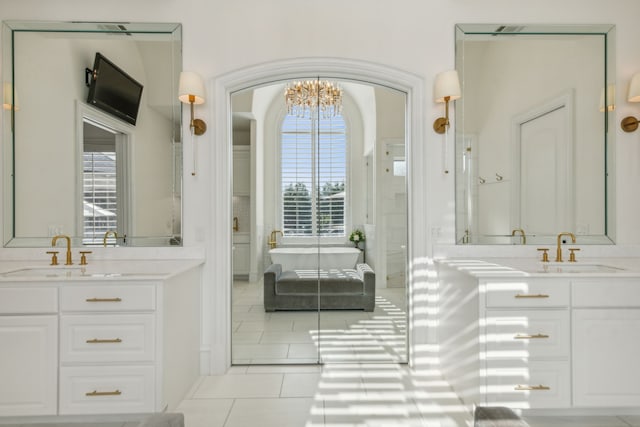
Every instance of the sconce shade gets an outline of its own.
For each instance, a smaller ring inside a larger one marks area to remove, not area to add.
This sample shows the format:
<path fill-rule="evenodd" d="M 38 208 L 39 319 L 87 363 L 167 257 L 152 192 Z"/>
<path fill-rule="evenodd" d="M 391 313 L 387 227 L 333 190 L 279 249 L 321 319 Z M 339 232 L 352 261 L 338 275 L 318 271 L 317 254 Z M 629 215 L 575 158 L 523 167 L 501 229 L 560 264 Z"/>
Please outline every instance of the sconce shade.
<path fill-rule="evenodd" d="M 197 73 L 189 71 L 184 71 L 180 73 L 179 84 L 179 100 L 184 103 L 188 103 L 192 102 L 189 95 L 193 96 L 193 104 L 203 104 L 205 101 L 205 92 L 203 80 Z"/>
<path fill-rule="evenodd" d="M 628 102 L 640 102 L 640 73 L 633 74 L 633 76 L 629 85 L 628 94 L 627 98 Z"/>
<path fill-rule="evenodd" d="M 434 86 L 434 101 L 438 103 L 446 102 L 445 98 L 449 97 L 449 101 L 461 98 L 461 91 L 457 70 L 448 70 L 440 73 L 436 75 Z"/>

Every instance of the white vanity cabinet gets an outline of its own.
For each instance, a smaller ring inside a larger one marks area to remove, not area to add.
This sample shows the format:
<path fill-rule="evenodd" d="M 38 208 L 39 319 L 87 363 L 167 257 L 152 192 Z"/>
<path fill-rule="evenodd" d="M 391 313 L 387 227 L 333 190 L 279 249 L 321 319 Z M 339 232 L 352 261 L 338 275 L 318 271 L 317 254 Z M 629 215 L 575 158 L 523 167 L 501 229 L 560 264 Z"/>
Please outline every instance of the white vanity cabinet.
<path fill-rule="evenodd" d="M 486 402 L 495 405 L 507 405 L 511 407 L 548 408 L 567 407 L 570 403 L 570 344 L 569 285 L 566 281 L 529 280 L 489 281 L 480 282 L 485 291 L 480 313 L 482 328 L 482 351 L 485 355 L 482 362 L 486 373 L 483 386 Z"/>
<path fill-rule="evenodd" d="M 640 279 L 577 280 L 572 283 L 573 303 L 572 323 L 574 356 L 573 361 L 573 383 L 574 405 L 581 407 L 605 406 L 610 407 L 636 407 L 640 405 L 640 365 L 637 360 L 640 353 Z"/>
<path fill-rule="evenodd" d="M 438 265 L 440 288 L 439 310 L 442 314 L 438 327 L 441 369 L 454 390 L 467 405 L 505 406 L 527 410 L 554 411 L 560 409 L 590 413 L 640 407 L 640 362 L 640 271 L 630 269 L 608 274 L 536 274 L 503 267 L 496 263 L 460 263 L 441 261 Z M 629 265 L 638 265 L 632 259 Z"/>
<path fill-rule="evenodd" d="M 57 379 L 58 369 L 57 346 L 58 339 L 57 296 L 55 288 L 25 287 L 0 287 L 0 415 L 6 416 L 23 415 L 50 415 L 57 413 Z"/>
<path fill-rule="evenodd" d="M 151 412 L 155 411 L 155 378 L 156 362 L 159 358 L 156 348 L 157 317 L 156 312 L 156 290 L 160 284 L 143 284 L 132 282 L 117 284 L 88 284 L 68 285 L 60 288 L 60 414 L 75 414 Z"/>
<path fill-rule="evenodd" d="M 89 279 L 78 277 L 72 280 L 21 280 L 14 283 L 0 280 L 0 339 L 3 347 L 0 353 L 0 416 L 47 415 L 78 415 L 151 413 L 174 409 L 184 397 L 199 375 L 200 357 L 200 268 L 198 263 L 175 274 L 124 275 L 139 278 Z"/>

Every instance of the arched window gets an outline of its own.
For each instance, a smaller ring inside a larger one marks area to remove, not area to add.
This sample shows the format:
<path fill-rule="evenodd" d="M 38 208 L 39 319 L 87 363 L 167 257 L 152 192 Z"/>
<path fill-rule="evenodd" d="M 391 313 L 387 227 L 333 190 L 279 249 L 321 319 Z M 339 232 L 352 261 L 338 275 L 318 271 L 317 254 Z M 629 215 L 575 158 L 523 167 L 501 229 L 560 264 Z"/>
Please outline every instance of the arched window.
<path fill-rule="evenodd" d="M 341 115 L 326 118 L 309 115 L 308 110 L 303 117 L 292 115 L 285 116 L 281 130 L 280 157 L 280 166 L 282 230 L 285 237 L 307 237 L 314 236 L 341 237 L 345 235 L 345 222 L 347 215 L 346 193 L 348 195 L 347 146 L 347 137 L 345 121 Z"/>

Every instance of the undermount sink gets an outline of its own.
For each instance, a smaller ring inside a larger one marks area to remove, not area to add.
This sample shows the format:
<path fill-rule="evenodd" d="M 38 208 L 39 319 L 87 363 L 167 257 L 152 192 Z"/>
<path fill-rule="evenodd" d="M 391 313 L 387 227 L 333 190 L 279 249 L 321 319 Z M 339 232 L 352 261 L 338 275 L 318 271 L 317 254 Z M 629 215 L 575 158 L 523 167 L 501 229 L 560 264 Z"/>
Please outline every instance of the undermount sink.
<path fill-rule="evenodd" d="M 557 264 L 553 263 L 544 263 L 542 266 L 542 272 L 549 273 L 614 273 L 624 271 L 624 269 L 617 267 L 601 264 L 592 264 L 570 263 Z"/>
<path fill-rule="evenodd" d="M 87 271 L 87 268 L 82 266 L 61 266 L 57 267 L 51 266 L 45 267 L 27 267 L 17 269 L 0 274 L 3 277 L 24 277 L 47 278 L 82 277 L 106 278 L 113 277 L 136 276 L 145 276 L 162 275 L 159 273 L 129 273 L 105 272 Z"/>
<path fill-rule="evenodd" d="M 34 267 L 22 268 L 3 273 L 2 275 L 6 277 L 32 277 L 36 276 L 43 277 L 65 277 L 82 275 L 85 271 L 85 269 L 80 267 L 74 267 L 64 266 L 56 267 L 50 266 L 52 267 Z"/>

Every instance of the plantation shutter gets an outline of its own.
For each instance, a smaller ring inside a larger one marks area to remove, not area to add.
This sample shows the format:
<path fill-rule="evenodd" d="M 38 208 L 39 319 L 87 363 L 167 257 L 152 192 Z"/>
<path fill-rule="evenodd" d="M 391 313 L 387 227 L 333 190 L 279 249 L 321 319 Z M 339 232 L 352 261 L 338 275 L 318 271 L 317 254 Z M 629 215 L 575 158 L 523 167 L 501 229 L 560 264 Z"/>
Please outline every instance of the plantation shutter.
<path fill-rule="evenodd" d="M 83 155 L 83 202 L 84 220 L 83 224 L 84 232 L 83 242 L 87 244 L 100 243 L 106 231 L 117 229 L 117 215 L 118 211 L 116 158 L 115 145 L 107 146 L 103 144 L 95 144 L 85 143 Z"/>
<path fill-rule="evenodd" d="M 280 159 L 282 201 L 282 228 L 285 236 L 306 236 L 321 235 L 344 236 L 346 167 L 347 156 L 345 122 L 341 116 L 319 120 L 307 114 L 303 117 L 287 115 L 282 124 Z"/>

